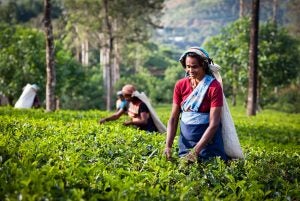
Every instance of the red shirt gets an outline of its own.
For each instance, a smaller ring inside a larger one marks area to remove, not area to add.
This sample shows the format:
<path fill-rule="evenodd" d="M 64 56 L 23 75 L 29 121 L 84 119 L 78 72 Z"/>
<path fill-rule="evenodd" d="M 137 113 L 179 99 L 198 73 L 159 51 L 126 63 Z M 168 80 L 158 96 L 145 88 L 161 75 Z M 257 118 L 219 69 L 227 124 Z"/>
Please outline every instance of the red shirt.
<path fill-rule="evenodd" d="M 222 88 L 219 82 L 215 79 L 216 80 L 213 80 L 208 89 L 200 106 L 199 111 L 199 112 L 208 113 L 209 113 L 211 107 L 222 107 L 223 105 L 223 93 Z M 173 104 L 181 105 L 185 99 L 189 96 L 190 93 L 192 93 L 193 89 L 191 85 L 188 77 L 181 79 L 175 84 L 173 96 Z"/>

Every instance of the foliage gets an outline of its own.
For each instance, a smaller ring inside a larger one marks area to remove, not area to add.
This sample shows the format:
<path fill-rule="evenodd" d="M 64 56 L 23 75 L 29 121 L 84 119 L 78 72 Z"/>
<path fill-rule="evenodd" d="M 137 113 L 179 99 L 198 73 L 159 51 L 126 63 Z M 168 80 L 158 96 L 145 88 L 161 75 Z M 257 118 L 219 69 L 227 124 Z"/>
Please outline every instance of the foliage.
<path fill-rule="evenodd" d="M 165 3 L 164 15 L 162 17 L 162 24 L 165 29 L 158 30 L 155 39 L 161 43 L 166 44 L 172 44 L 181 49 L 185 49 L 191 46 L 202 45 L 205 40 L 220 33 L 223 28 L 240 18 L 240 1 L 236 0 L 166 0 Z M 299 9 L 300 3 L 296 0 L 290 0 L 288 1 L 276 1 L 278 4 L 276 11 L 276 22 L 278 26 L 288 28 L 289 34 L 299 36 Z M 267 0 L 262 0 L 260 3 L 260 21 L 264 23 L 271 19 L 274 15 L 274 11 L 273 8 L 275 1 Z M 243 0 L 243 17 L 249 17 L 251 12 L 251 0 Z"/>
<path fill-rule="evenodd" d="M 151 77 L 151 75 L 146 71 L 142 72 L 141 72 L 137 75 L 133 75 L 126 77 L 122 77 L 118 82 L 116 85 L 116 91 L 118 91 L 126 84 L 133 84 L 139 92 L 143 92 L 151 99 L 153 99 L 155 95 L 156 91 L 157 90 L 153 90 L 153 87 L 156 86 L 157 82 L 157 80 L 155 77 Z"/>
<path fill-rule="evenodd" d="M 175 65 L 168 67 L 165 71 L 164 80 L 160 83 L 157 84 L 157 95 L 158 99 L 157 102 L 162 103 L 172 103 L 173 99 L 173 91 L 175 84 L 178 80 L 183 78 L 185 76 L 185 72 L 182 67 L 178 61 L 177 65 L 173 64 Z"/>
<path fill-rule="evenodd" d="M 0 52 L 1 91 L 8 96 L 13 104 L 20 95 L 24 86 L 28 83 L 37 83 L 41 90 L 38 95 L 42 101 L 45 99 L 45 58 L 44 35 L 39 31 L 18 26 L 14 26 L 2 25 L 3 34 L 0 37 L 2 48 Z M 143 91 L 155 102 L 171 102 L 172 92 L 176 79 L 184 75 L 174 58 L 178 58 L 178 54 L 169 48 L 157 45 L 153 43 L 144 43 L 144 45 L 138 45 L 128 44 L 127 52 L 128 56 L 122 61 L 123 65 L 129 66 L 139 65 L 131 70 L 122 72 L 123 77 L 115 89 L 119 90 L 124 83 L 132 83 L 136 84 L 139 90 Z M 55 49 L 56 55 L 56 66 L 57 76 L 56 95 L 60 102 L 60 107 L 67 109 L 81 109 L 104 108 L 103 101 L 102 73 L 98 65 L 83 68 L 80 64 L 73 59 L 71 53 L 65 50 L 60 42 L 56 41 L 56 45 Z M 158 74 L 154 74 L 153 69 L 156 69 Z M 135 49 L 142 50 L 136 54 Z M 123 66 L 122 70 L 131 68 Z M 134 72 L 139 72 L 131 77 Z M 136 63 L 140 60 L 140 65 Z M 149 71 L 152 71 L 151 75 Z"/>
<path fill-rule="evenodd" d="M 124 48 L 123 44 L 130 44 L 136 42 L 144 42 L 149 38 L 151 30 L 158 25 L 159 21 L 157 16 L 159 16 L 162 8 L 163 2 L 162 0 L 146 1 L 128 0 L 113 0 L 107 1 L 107 12 L 110 25 L 112 29 L 108 30 L 105 20 L 104 5 L 103 1 L 77 0 L 64 0 L 64 13 L 61 18 L 64 25 L 62 33 L 59 34 L 64 40 L 64 44 L 68 47 L 73 49 L 80 46 L 82 41 L 88 40 L 92 47 L 93 48 L 99 48 L 103 43 L 102 39 L 99 39 L 99 34 L 107 34 L 110 32 L 112 41 L 111 42 L 121 50 Z"/>
<path fill-rule="evenodd" d="M 0 37 L 1 50 L 0 48 L 0 91 L 10 99 L 10 103 L 14 104 L 22 92 L 22 88 L 28 83 L 37 84 L 40 88 L 38 95 L 41 101 L 45 99 L 45 82 L 46 78 L 45 51 L 45 43 L 44 34 L 37 30 L 25 28 L 20 26 L 11 26 L 3 24 L 0 27 L 2 30 Z M 85 69 L 77 62 L 74 60 L 69 52 L 63 49 L 61 44 L 57 41 L 55 46 L 56 54 L 56 66 L 57 76 L 56 95 L 60 101 L 61 107 L 68 109 L 76 109 L 101 108 L 102 91 L 100 66 L 96 66 Z"/>
<path fill-rule="evenodd" d="M 43 8 L 43 4 L 41 2 L 35 1 L 24 1 L 20 2 L 20 1 L 15 2 L 17 1 L 7 0 L 0 8 L 1 18 L 0 18 L 2 22 L 10 23 L 23 22 L 28 21 L 30 18 L 35 17 L 41 12 Z"/>
<path fill-rule="evenodd" d="M 57 61 L 57 79 L 56 94 L 59 99 L 61 104 L 60 107 L 66 109 L 86 109 L 105 108 L 101 104 L 103 96 L 102 94 L 103 90 L 101 83 L 102 83 L 102 75 L 101 70 L 99 66 L 82 67 L 77 61 L 73 60 L 70 54 L 62 49 L 57 53 L 56 57 Z"/>
<path fill-rule="evenodd" d="M 130 43 L 125 45 L 122 51 L 123 58 L 121 62 L 122 66 L 121 73 L 123 75 L 129 75 L 133 73 L 138 73 L 144 69 L 147 69 L 150 73 L 159 78 L 163 78 L 163 71 L 170 67 L 175 66 L 173 65 L 177 63 L 173 60 L 177 60 L 179 53 L 170 47 L 158 44 L 152 41 L 140 43 Z"/>
<path fill-rule="evenodd" d="M 291 85 L 280 89 L 279 88 L 278 92 L 274 91 L 273 92 L 270 97 L 269 96 L 267 100 L 265 100 L 268 104 L 265 108 L 270 108 L 281 111 L 292 113 L 300 113 L 300 85 L 294 84 Z"/>
<path fill-rule="evenodd" d="M 129 83 L 135 84 L 139 91 L 144 91 L 151 99 L 155 103 L 159 102 L 160 103 L 172 103 L 173 88 L 176 81 L 184 76 L 184 72 L 180 65 L 176 60 L 178 60 L 180 53 L 175 50 L 174 48 L 162 45 L 159 45 L 153 42 L 146 42 L 144 43 L 135 43 L 126 45 L 126 48 L 123 49 L 122 55 L 126 55 L 122 61 L 122 72 L 121 70 L 122 77 L 118 82 L 115 90 L 118 91 L 124 84 Z"/>
<path fill-rule="evenodd" d="M 300 2 L 296 0 L 290 0 L 287 5 L 288 11 L 289 11 L 287 15 L 288 21 L 288 27 L 287 25 L 290 34 L 292 35 L 296 35 L 296 37 L 299 37 L 300 33 L 300 29 L 298 25 L 299 25 L 300 21 L 299 11 L 300 7 Z"/>
<path fill-rule="evenodd" d="M 300 157 L 299 140 L 300 126 L 299 115 L 282 113 L 274 111 L 266 111 L 250 118 L 244 115 L 243 109 L 235 107 L 232 112 L 245 156 L 245 160 L 238 160 L 225 163 L 218 158 L 204 163 L 185 166 L 181 164 L 174 147 L 174 160 L 167 162 L 163 155 L 165 136 L 158 133 L 151 134 L 128 127 L 122 126 L 125 116 L 119 120 L 100 125 L 96 123 L 98 119 L 110 114 L 102 111 L 59 111 L 52 113 L 45 113 L 41 110 L 20 110 L 2 107 L 0 111 L 0 178 L 0 200 L 7 200 L 254 200 L 299 200 Z M 164 124 L 169 116 L 170 105 L 163 108 L 157 108 L 158 115 L 162 117 Z"/>
<path fill-rule="evenodd" d="M 264 100 L 268 100 L 271 92 L 274 87 L 282 87 L 287 86 L 297 79 L 299 75 L 298 65 L 299 61 L 299 41 L 288 35 L 285 29 L 276 27 L 273 23 L 267 23 L 260 26 L 259 39 L 259 89 L 261 102 L 259 103 L 266 106 L 267 102 Z M 235 22 L 223 30 L 222 33 L 212 38 L 205 43 L 205 46 L 212 57 L 216 59 L 213 60 L 222 67 L 222 76 L 224 76 L 224 81 L 225 89 L 231 89 L 235 81 L 241 92 L 245 92 L 247 88 L 247 74 L 249 47 L 249 19 L 243 19 Z M 234 66 L 236 67 L 237 71 L 233 71 Z"/>
<path fill-rule="evenodd" d="M 24 23 L 28 22 L 33 19 L 38 17 L 43 11 L 43 1 L 37 0 L 23 0 L 19 1 L 11 0 L 0 1 L 0 22 L 2 22 L 12 24 Z M 57 18 L 61 13 L 62 12 L 58 5 L 57 0 L 52 0 L 53 7 L 52 8 L 52 16 L 53 18 Z"/>
<path fill-rule="evenodd" d="M 233 23 L 229 26 L 224 29 L 222 33 L 209 39 L 204 45 L 215 63 L 219 64 L 222 67 L 221 72 L 223 79 L 224 89 L 232 89 L 232 85 L 234 82 L 241 91 L 245 91 L 247 88 L 247 74 L 249 47 L 249 37 L 250 39 L 249 30 L 249 19 L 245 18 Z M 231 94 L 230 90 L 224 90 L 229 95 Z M 232 71 L 235 65 L 237 72 Z"/>
<path fill-rule="evenodd" d="M 281 29 L 277 27 L 273 24 L 267 24 L 262 26 L 260 31 L 259 50 L 259 69 L 263 85 L 266 85 L 265 89 L 269 87 L 280 86 L 286 86 L 292 83 L 299 74 L 299 69 L 298 65 L 300 61 L 299 54 L 300 53 L 299 46 L 299 40 L 296 39 L 288 35 L 286 29 Z"/>
<path fill-rule="evenodd" d="M 45 78 L 44 76 L 45 72 L 45 47 L 44 36 L 40 31 L 21 27 L 19 26 L 10 26 L 5 24 L 1 24 L 0 27 L 1 30 L 0 41 L 1 46 L 0 51 L 0 90 L 9 98 L 10 102 L 21 94 L 23 87 L 28 83 L 35 83 L 39 85 L 43 85 Z"/>

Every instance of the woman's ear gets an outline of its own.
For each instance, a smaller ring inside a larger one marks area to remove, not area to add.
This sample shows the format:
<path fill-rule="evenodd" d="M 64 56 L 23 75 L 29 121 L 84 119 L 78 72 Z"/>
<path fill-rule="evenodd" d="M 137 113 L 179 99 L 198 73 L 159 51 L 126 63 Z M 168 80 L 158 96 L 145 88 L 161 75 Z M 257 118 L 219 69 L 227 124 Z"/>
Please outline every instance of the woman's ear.
<path fill-rule="evenodd" d="M 204 69 L 204 70 L 207 74 L 209 71 L 208 63 L 204 61 L 203 61 L 202 65 Z"/>
<path fill-rule="evenodd" d="M 189 74 L 187 69 L 185 68 L 184 67 L 185 73 L 185 77 L 189 77 Z"/>

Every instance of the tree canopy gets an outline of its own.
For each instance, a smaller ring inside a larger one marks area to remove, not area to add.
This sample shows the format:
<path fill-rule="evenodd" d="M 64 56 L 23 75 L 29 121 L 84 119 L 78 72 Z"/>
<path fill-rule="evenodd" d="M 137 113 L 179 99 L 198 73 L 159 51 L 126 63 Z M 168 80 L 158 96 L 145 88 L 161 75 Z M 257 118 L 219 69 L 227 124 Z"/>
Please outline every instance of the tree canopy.
<path fill-rule="evenodd" d="M 192 0 L 186 1 L 181 0 L 177 1 L 149 0 L 145 1 L 129 0 L 115 0 L 111 1 L 101 0 L 94 1 L 88 0 L 66 0 L 60 1 L 54 0 L 52 13 L 55 48 L 55 60 L 57 75 L 56 97 L 60 99 L 61 108 L 74 109 L 105 108 L 106 91 L 110 91 L 113 102 L 115 92 L 119 90 L 123 84 L 130 82 L 136 84 L 138 89 L 145 92 L 153 102 L 164 103 L 172 103 L 173 88 L 176 81 L 184 76 L 184 72 L 178 62 L 179 55 L 184 51 L 186 46 L 199 46 L 204 45 L 215 62 L 223 66 L 222 73 L 226 96 L 236 98 L 243 102 L 245 98 L 247 79 L 249 44 L 249 21 L 248 17 L 250 0 L 244 0 L 246 18 L 238 20 L 238 1 L 196 1 Z M 43 2 L 35 0 L 23 0 L 19 1 L 8 0 L 0 2 L 0 18 L 1 24 L 0 47 L 0 92 L 9 97 L 11 104 L 15 102 L 26 83 L 37 83 L 41 88 L 39 95 L 43 101 L 45 97 L 45 41 L 42 31 L 42 12 Z M 279 94 L 292 94 L 299 85 L 299 41 L 290 34 L 297 34 L 297 29 L 295 25 L 298 19 L 295 15 L 299 2 L 292 0 L 285 5 L 279 2 L 277 24 L 273 24 L 267 21 L 272 15 L 272 2 L 262 0 L 262 14 L 259 38 L 259 85 L 260 103 L 264 106 L 278 100 Z M 105 66 L 109 69 L 112 80 L 111 88 L 106 88 Z M 172 45 L 175 40 L 182 48 Z M 292 100 L 294 96 L 286 95 Z M 182 26 L 189 28 L 183 31 Z M 178 26 L 171 27 L 176 22 Z"/>
<path fill-rule="evenodd" d="M 275 87 L 285 87 L 294 82 L 299 76 L 299 68 L 297 64 L 299 61 L 299 48 L 299 41 L 289 35 L 284 28 L 279 28 L 275 25 L 271 23 L 265 23 L 260 25 L 259 42 L 259 52 L 258 56 L 259 62 L 259 86 L 262 104 L 266 104 L 265 100 L 267 100 Z M 245 18 L 233 23 L 227 27 L 218 35 L 205 42 L 205 46 L 214 59 L 214 62 L 218 63 L 222 68 L 222 75 L 224 78 L 225 92 L 228 95 L 232 95 L 232 85 L 235 81 L 238 85 L 239 93 L 245 93 L 246 89 L 247 73 L 249 63 L 247 55 L 249 51 L 249 20 Z M 233 73 L 233 66 L 237 66 L 237 71 Z"/>

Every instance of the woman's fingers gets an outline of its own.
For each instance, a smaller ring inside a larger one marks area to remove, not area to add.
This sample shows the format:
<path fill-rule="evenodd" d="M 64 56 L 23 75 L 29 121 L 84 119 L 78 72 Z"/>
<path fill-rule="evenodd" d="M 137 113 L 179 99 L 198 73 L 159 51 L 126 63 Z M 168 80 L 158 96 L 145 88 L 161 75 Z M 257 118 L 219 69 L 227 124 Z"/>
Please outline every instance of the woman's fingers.
<path fill-rule="evenodd" d="M 165 148 L 164 154 L 166 155 L 167 160 L 170 160 L 171 158 L 171 149 L 169 148 Z"/>

